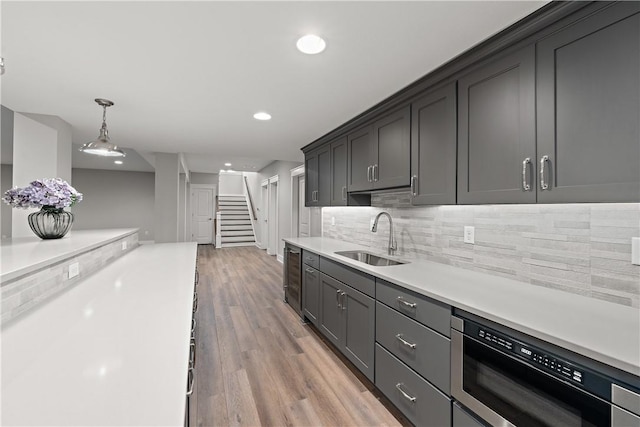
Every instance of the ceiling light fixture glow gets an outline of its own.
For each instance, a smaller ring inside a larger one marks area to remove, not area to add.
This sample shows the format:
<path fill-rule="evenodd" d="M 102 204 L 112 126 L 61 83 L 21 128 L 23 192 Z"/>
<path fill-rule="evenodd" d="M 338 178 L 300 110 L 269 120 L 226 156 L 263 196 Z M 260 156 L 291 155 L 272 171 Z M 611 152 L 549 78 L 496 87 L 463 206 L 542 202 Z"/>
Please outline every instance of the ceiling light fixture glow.
<path fill-rule="evenodd" d="M 228 162 L 223 165 L 227 167 L 233 166 L 232 165 L 232 164 Z"/>
<path fill-rule="evenodd" d="M 122 165 L 123 163 L 123 161 L 119 160 L 115 160 L 114 163 L 118 165 Z"/>
<path fill-rule="evenodd" d="M 115 157 L 124 157 L 126 156 L 125 152 L 116 145 L 110 142 L 110 140 L 106 123 L 106 108 L 115 105 L 112 101 L 105 99 L 98 98 L 94 101 L 103 108 L 103 120 L 98 138 L 92 141 L 85 143 L 78 151 L 96 155 Z"/>
<path fill-rule="evenodd" d="M 302 37 L 297 41 L 296 46 L 301 53 L 309 54 L 311 55 L 320 53 L 325 50 L 326 46 L 326 42 L 320 37 L 316 35 L 310 34 Z"/>
<path fill-rule="evenodd" d="M 253 115 L 254 118 L 258 120 L 264 121 L 269 120 L 271 119 L 271 115 L 265 112 L 258 112 Z"/>

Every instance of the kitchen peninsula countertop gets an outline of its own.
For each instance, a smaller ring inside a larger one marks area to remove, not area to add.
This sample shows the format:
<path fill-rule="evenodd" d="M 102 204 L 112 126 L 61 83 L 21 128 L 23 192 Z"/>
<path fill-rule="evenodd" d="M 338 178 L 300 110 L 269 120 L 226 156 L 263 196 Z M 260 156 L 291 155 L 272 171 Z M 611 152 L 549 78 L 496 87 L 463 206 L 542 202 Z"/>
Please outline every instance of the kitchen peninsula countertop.
<path fill-rule="evenodd" d="M 22 318 L 2 329 L 2 396 L 0 425 L 128 426 L 182 425 L 184 421 L 190 336 L 197 243 L 169 243 L 140 246 Z"/>
<path fill-rule="evenodd" d="M 380 251 L 347 242 L 321 237 L 283 239 L 287 242 L 426 296 L 567 349 L 640 377 L 640 310 L 612 303 L 500 277 L 433 262 L 406 258 L 409 264 L 379 267 L 369 265 L 335 254 L 336 251 L 359 250 L 385 255 Z"/>
<path fill-rule="evenodd" d="M 0 241 L 0 284 L 58 262 L 107 244 L 137 232 L 137 228 L 127 229 L 83 230 L 71 231 L 64 237 L 60 239 L 43 240 L 35 236 L 4 239 Z"/>

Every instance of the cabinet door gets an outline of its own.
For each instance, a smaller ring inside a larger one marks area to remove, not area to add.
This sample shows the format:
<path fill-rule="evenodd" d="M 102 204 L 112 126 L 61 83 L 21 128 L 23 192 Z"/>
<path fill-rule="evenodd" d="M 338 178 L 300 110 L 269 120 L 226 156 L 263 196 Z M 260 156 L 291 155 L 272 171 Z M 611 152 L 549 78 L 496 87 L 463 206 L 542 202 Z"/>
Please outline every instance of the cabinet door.
<path fill-rule="evenodd" d="M 317 206 L 317 202 L 315 200 L 316 191 L 318 190 L 318 160 L 317 151 L 305 154 L 305 207 Z"/>
<path fill-rule="evenodd" d="M 458 189 L 457 200 L 459 204 L 494 203 L 536 203 L 535 187 L 532 182 L 535 172 L 535 105 L 534 46 L 529 46 L 505 57 L 499 58 L 471 72 L 460 79 L 458 85 L 459 102 L 458 107 Z M 528 158 L 531 162 L 523 174 L 523 161 Z M 524 191 L 523 176 L 530 186 L 530 190 Z"/>
<path fill-rule="evenodd" d="M 372 134 L 372 128 L 369 126 L 348 135 L 348 191 L 358 191 L 369 190 L 373 188 L 373 183 L 370 177 L 371 168 L 375 162 L 372 160 L 372 144 L 371 140 Z"/>
<path fill-rule="evenodd" d="M 303 302 L 303 315 L 306 316 L 317 328 L 319 325 L 320 290 L 320 272 L 314 268 L 304 264 L 303 281 L 303 288 L 302 292 Z"/>
<path fill-rule="evenodd" d="M 331 143 L 330 147 L 331 167 L 331 206 L 347 206 L 347 170 L 348 166 L 347 161 L 347 138 L 343 137 Z"/>
<path fill-rule="evenodd" d="M 411 169 L 412 175 L 411 181 L 412 195 L 411 201 L 413 205 L 446 204 L 456 204 L 456 155 L 457 151 L 456 122 L 456 87 L 453 83 L 447 86 L 427 94 L 423 97 L 412 103 Z"/>
<path fill-rule="evenodd" d="M 344 284 L 320 272 L 320 292 L 321 296 L 320 303 L 320 329 L 325 336 L 337 347 L 341 349 L 342 337 L 342 327 L 343 323 L 342 316 L 342 308 L 339 304 L 341 299 L 340 296 L 344 289 Z"/>
<path fill-rule="evenodd" d="M 344 316 L 343 337 L 344 354 L 372 381 L 374 380 L 375 325 L 375 301 L 370 297 L 348 286 L 344 286 L 344 293 L 341 303 Z"/>
<path fill-rule="evenodd" d="M 638 202 L 640 198 L 640 2 L 621 2 L 542 40 L 537 46 L 537 65 L 538 163 L 543 156 L 548 156 L 544 178 L 549 185 L 548 190 L 541 187 L 539 175 L 538 202 Z"/>
<path fill-rule="evenodd" d="M 375 122 L 373 128 L 373 141 L 374 177 L 373 187 L 377 189 L 408 186 L 410 183 L 410 170 L 411 144 L 410 125 L 411 121 L 410 106 L 406 106 Z"/>
<path fill-rule="evenodd" d="M 318 159 L 318 186 L 316 196 L 316 206 L 330 206 L 331 194 L 331 172 L 330 149 L 329 144 L 324 147 L 319 149 L 317 153 Z"/>

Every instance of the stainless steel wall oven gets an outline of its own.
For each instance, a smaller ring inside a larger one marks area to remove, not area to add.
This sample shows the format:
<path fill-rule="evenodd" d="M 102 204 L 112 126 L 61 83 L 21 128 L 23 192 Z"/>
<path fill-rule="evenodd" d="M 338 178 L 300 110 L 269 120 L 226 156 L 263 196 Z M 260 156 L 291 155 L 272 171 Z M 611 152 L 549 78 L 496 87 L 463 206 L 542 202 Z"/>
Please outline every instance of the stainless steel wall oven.
<path fill-rule="evenodd" d="M 558 357 L 550 343 L 547 347 L 536 340 L 534 344 L 522 339 L 522 334 L 517 334 L 519 338 L 479 322 L 477 318 L 465 318 L 463 313 L 456 313 L 452 321 L 451 341 L 452 395 L 456 400 L 490 425 L 507 427 L 550 426 L 640 427 L 640 381 L 633 375 L 620 372 L 620 378 L 609 376 L 581 364 L 578 358 Z"/>

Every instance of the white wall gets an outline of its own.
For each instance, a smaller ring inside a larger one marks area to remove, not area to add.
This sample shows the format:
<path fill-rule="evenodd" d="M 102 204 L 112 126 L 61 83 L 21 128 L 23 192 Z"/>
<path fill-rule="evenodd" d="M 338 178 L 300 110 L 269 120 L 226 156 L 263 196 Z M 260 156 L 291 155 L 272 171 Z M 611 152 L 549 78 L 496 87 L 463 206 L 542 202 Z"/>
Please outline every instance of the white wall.
<path fill-rule="evenodd" d="M 219 173 L 219 182 L 218 193 L 221 195 L 244 195 L 244 190 L 243 177 L 242 173 L 225 173 Z"/>
<path fill-rule="evenodd" d="M 187 234 L 187 226 L 186 222 L 188 205 L 187 207 L 187 200 L 188 188 L 189 184 L 185 173 L 180 173 L 179 182 L 179 212 L 178 223 L 179 227 L 178 232 L 178 241 L 182 242 L 186 241 L 185 238 Z"/>
<path fill-rule="evenodd" d="M 86 169 L 72 169 L 72 176 L 74 187 L 79 191 L 83 193 L 84 199 L 72 209 L 75 217 L 73 229 L 140 228 L 139 237 L 141 241 L 154 239 L 155 174 L 151 172 L 143 172 L 121 171 Z"/>
<path fill-rule="evenodd" d="M 72 129 L 71 125 L 57 116 L 29 113 L 21 113 L 26 116 L 57 131 L 57 144 L 56 163 L 57 173 L 56 177 L 60 178 L 72 184 Z"/>
<path fill-rule="evenodd" d="M 3 202 L 0 202 L 0 234 L 1 238 L 6 238 L 11 237 L 12 217 L 12 208 Z M 4 165 L 0 165 L 0 194 L 5 194 L 3 193 L 12 187 L 12 165 Z"/>
<path fill-rule="evenodd" d="M 214 185 L 218 185 L 218 174 L 212 173 L 204 173 L 190 172 L 190 184 L 201 184 Z"/>
<path fill-rule="evenodd" d="M 278 186 L 279 190 L 278 209 L 279 214 L 278 227 L 278 254 L 281 259 L 283 255 L 284 243 L 281 238 L 290 237 L 291 221 L 291 169 L 300 166 L 302 162 L 274 161 L 258 172 L 259 177 L 256 181 L 255 187 L 251 188 L 253 196 L 255 193 L 258 201 L 261 189 L 260 184 L 263 180 L 267 179 L 275 175 L 279 176 Z M 262 247 L 266 248 L 266 241 Z"/>
<path fill-rule="evenodd" d="M 156 243 L 173 242 L 178 242 L 179 216 L 179 185 L 180 163 L 179 155 L 176 153 L 156 153 L 155 172 L 155 204 L 154 213 L 155 219 L 154 223 L 155 239 Z"/>

